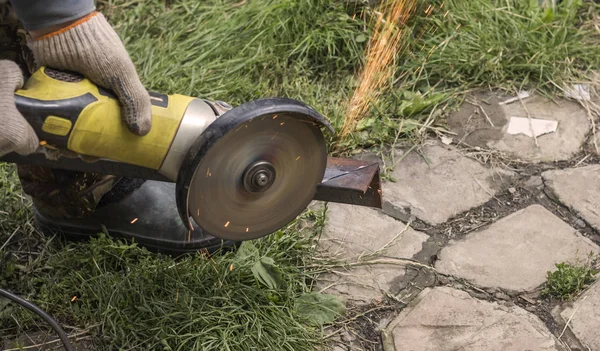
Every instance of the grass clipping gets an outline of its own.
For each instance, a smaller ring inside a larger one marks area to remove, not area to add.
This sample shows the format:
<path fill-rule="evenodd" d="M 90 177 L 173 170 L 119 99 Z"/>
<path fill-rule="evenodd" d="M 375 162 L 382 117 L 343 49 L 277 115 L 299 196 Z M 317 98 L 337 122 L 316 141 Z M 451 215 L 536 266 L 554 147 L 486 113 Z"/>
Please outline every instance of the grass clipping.
<path fill-rule="evenodd" d="M 342 137 L 346 136 L 354 130 L 358 121 L 367 111 L 371 103 L 377 99 L 381 93 L 386 88 L 395 72 L 395 58 L 397 53 L 402 51 L 406 43 L 404 38 L 411 32 L 405 25 L 416 9 L 417 0 L 391 0 L 384 2 L 381 6 L 381 12 L 376 12 L 374 30 L 367 49 L 366 58 L 366 63 L 359 77 L 360 84 L 351 98 L 342 131 Z"/>

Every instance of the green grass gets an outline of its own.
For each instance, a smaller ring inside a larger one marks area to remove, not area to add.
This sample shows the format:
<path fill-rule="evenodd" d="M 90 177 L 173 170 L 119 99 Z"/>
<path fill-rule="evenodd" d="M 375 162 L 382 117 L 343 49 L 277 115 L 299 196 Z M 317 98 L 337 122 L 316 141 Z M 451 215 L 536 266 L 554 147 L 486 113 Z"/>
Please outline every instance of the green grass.
<path fill-rule="evenodd" d="M 314 237 L 319 234 L 323 221 L 323 213 L 306 212 L 301 222 L 317 223 L 308 230 L 299 230 L 299 221 L 266 238 L 243 244 L 239 251 L 206 257 L 200 254 L 176 258 L 151 253 L 135 245 L 104 236 L 82 243 L 64 243 L 56 238 L 42 238 L 35 234 L 18 233 L 0 254 L 0 285 L 35 302 L 70 328 L 71 332 L 93 337 L 95 349 L 230 350 L 270 349 L 277 350 L 313 350 L 322 343 L 319 326 L 343 312 L 335 302 L 325 296 L 310 294 L 314 271 L 303 268 L 310 264 L 314 249 Z M 0 339 L 14 337 L 22 330 L 47 330 L 47 326 L 28 311 L 0 300 Z M 15 188 L 12 194 L 3 187 L 3 209 L 29 212 Z M 22 229 L 29 226 L 28 214 L 21 217 L 4 215 L 0 223 Z M 14 176 L 3 166 L 3 176 L 9 175 L 8 184 L 16 184 Z M 0 242 L 4 243 L 8 238 L 9 231 L 0 233 Z M 308 315 L 303 311 L 311 304 L 313 313 Z M 315 308 L 330 309 L 315 315 Z M 320 316 L 319 324 L 313 321 Z"/>
<path fill-rule="evenodd" d="M 433 36 L 425 36 L 415 45 L 423 45 L 423 50 L 415 50 L 416 54 L 402 65 L 409 70 L 415 66 L 412 62 L 425 62 L 421 83 L 428 86 L 440 82 L 445 86 L 476 87 L 503 87 L 507 89 L 518 87 L 552 89 L 552 82 L 561 83 L 574 79 L 584 79 L 590 70 L 598 69 L 600 63 L 599 32 L 591 27 L 594 13 L 598 15 L 598 5 L 589 2 L 585 4 L 580 0 L 564 0 L 553 10 L 540 7 L 537 0 L 511 1 L 500 0 L 482 1 L 466 1 L 451 0 L 445 2 L 448 14 L 445 18 L 443 10 L 436 16 L 423 20 L 420 26 L 429 25 L 437 30 Z M 431 56 L 426 58 L 431 50 Z"/>
<path fill-rule="evenodd" d="M 370 30 L 367 24 L 374 14 L 364 0 L 278 0 L 248 1 L 239 6 L 232 0 L 184 1 L 139 1 L 105 0 L 103 10 L 125 41 L 145 83 L 150 89 L 228 101 L 234 105 L 262 97 L 285 96 L 304 101 L 326 116 L 338 131 L 341 127 L 349 98 L 357 85 L 356 74 L 360 69 Z M 546 94 L 555 93 L 566 81 L 585 80 L 589 71 L 600 68 L 600 35 L 593 25 L 594 17 L 600 13 L 598 5 L 578 0 L 563 0 L 554 11 L 540 7 L 537 0 L 447 0 L 419 1 L 419 14 L 411 23 L 408 49 L 399 55 L 392 88 L 374 104 L 355 133 L 345 140 L 333 139 L 335 152 L 345 152 L 361 146 L 379 145 L 393 141 L 397 137 L 408 138 L 432 129 L 426 128 L 443 123 L 443 116 L 460 101 L 464 91 L 476 88 L 501 88 L 514 92 L 520 88 L 537 89 Z M 429 18 L 422 14 L 430 3 L 437 8 Z M 400 119 L 405 121 L 399 131 Z"/>
<path fill-rule="evenodd" d="M 548 272 L 546 286 L 542 291 L 542 295 L 554 297 L 564 301 L 569 301 L 578 295 L 593 282 L 598 271 L 589 264 L 574 264 L 563 262 L 556 265 L 556 270 L 552 272 Z"/>
<path fill-rule="evenodd" d="M 316 215 L 317 227 L 299 234 L 295 223 L 272 236 L 255 242 L 251 257 L 243 259 L 231 253 L 209 259 L 197 255 L 176 260 L 107 238 L 71 244 L 40 236 L 33 229 L 29 205 L 23 196 L 12 167 L 2 165 L 0 172 L 0 246 L 9 241 L 0 256 L 0 284 L 40 304 L 74 332 L 82 330 L 92 336 L 97 348 L 188 350 L 246 350 L 250 349 L 313 350 L 323 343 L 319 325 L 301 311 L 340 311 L 333 302 L 307 295 L 315 271 L 303 268 L 311 264 L 314 240 L 322 223 L 322 215 Z M 249 0 L 244 3 L 222 0 L 147 0 L 100 0 L 101 9 L 120 34 L 149 89 L 227 101 L 235 105 L 261 97 L 286 96 L 304 101 L 326 116 L 337 130 L 341 128 L 347 103 L 355 87 L 369 31 L 360 13 L 368 20 L 372 14 L 363 1 L 327 0 Z M 592 19 L 599 14 L 598 5 L 566 0 L 553 12 L 539 7 L 536 1 L 506 0 L 446 0 L 443 11 L 438 9 L 429 17 L 422 16 L 424 8 L 442 1 L 420 2 L 419 16 L 410 24 L 413 31 L 408 50 L 397 59 L 398 71 L 389 90 L 374 104 L 357 129 L 347 140 L 331 139 L 335 154 L 346 154 L 361 147 L 388 144 L 393 141 L 421 137 L 423 133 L 443 126 L 443 117 L 458 103 L 466 90 L 491 87 L 514 91 L 522 87 L 553 94 L 565 82 L 586 79 L 587 73 L 600 67 L 600 47 Z M 48 328 L 25 311 L 0 303 L 0 335 L 7 337 L 28 330 Z M 570 272 L 566 278 L 554 277 L 559 294 L 582 274 Z M 318 317 L 320 323 L 332 320 Z"/>

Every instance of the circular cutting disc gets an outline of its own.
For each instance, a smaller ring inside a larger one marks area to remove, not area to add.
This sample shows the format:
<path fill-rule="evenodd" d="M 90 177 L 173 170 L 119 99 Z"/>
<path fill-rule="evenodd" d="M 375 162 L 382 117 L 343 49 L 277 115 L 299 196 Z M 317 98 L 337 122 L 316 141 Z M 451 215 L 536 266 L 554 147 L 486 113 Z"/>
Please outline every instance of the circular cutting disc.
<path fill-rule="evenodd" d="M 205 231 L 220 238 L 235 240 L 250 240 L 270 234 L 283 227 L 299 215 L 308 205 L 314 197 L 317 186 L 323 179 L 327 161 L 327 154 L 325 140 L 317 122 L 297 113 L 266 113 L 243 121 L 234 125 L 214 142 L 199 160 L 189 184 L 187 207 L 192 218 Z"/>

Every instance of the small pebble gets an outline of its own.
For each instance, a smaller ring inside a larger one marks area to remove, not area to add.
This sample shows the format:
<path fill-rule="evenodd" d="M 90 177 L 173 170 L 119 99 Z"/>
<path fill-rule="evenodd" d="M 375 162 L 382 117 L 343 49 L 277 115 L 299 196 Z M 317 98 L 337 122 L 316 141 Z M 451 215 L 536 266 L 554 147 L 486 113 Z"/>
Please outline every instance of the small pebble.
<path fill-rule="evenodd" d="M 576 219 L 575 221 L 575 225 L 580 228 L 584 228 L 586 227 L 586 223 L 582 220 L 580 219 Z"/>
<path fill-rule="evenodd" d="M 350 342 L 355 340 L 356 338 L 355 336 L 350 333 L 346 331 L 347 332 L 342 333 L 341 336 L 341 340 L 343 341 Z"/>
<path fill-rule="evenodd" d="M 442 277 L 441 275 L 437 277 L 439 283 L 443 285 L 447 285 L 451 282 L 450 281 L 447 277 L 443 276 Z"/>
<path fill-rule="evenodd" d="M 512 187 L 510 188 L 508 188 L 508 190 L 510 194 L 514 194 L 516 192 L 516 188 Z"/>
<path fill-rule="evenodd" d="M 489 299 L 488 298 L 488 295 L 483 293 L 472 292 L 468 293 L 474 298 L 485 300 Z"/>
<path fill-rule="evenodd" d="M 495 298 L 502 300 L 509 300 L 510 298 L 511 297 L 502 292 L 497 292 L 494 294 Z"/>
<path fill-rule="evenodd" d="M 541 187 L 543 186 L 543 182 L 542 177 L 538 176 L 532 176 L 523 184 L 525 187 L 532 188 L 536 188 Z"/>

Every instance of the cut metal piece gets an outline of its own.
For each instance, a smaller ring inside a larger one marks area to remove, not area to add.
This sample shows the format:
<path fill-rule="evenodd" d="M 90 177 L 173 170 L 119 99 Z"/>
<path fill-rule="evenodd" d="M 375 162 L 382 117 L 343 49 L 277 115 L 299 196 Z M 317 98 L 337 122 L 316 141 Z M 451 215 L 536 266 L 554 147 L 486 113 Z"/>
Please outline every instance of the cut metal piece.
<path fill-rule="evenodd" d="M 318 185 L 316 194 L 313 200 L 350 204 L 378 208 L 382 208 L 382 199 L 381 182 L 378 163 L 351 159 L 329 157 L 327 161 L 327 168 L 322 182 Z"/>
<path fill-rule="evenodd" d="M 330 157 L 327 161 L 327 166 L 324 178 L 317 188 L 314 200 L 342 203 L 379 208 L 381 208 L 382 200 L 380 181 L 379 166 L 375 163 L 363 161 Z M 57 160 L 49 160 L 42 154 L 34 154 L 25 156 L 12 153 L 1 157 L 0 161 L 21 164 L 33 164 L 41 166 L 84 172 L 90 172 L 168 182 L 173 182 L 154 170 L 137 166 L 106 160 L 100 160 L 90 164 L 78 158 L 69 158 L 63 157 Z"/>
<path fill-rule="evenodd" d="M 177 183 L 178 206 L 183 219 L 189 221 L 189 216 L 206 232 L 223 239 L 240 240 L 250 240 L 270 234 L 280 229 L 298 216 L 313 199 L 318 185 L 324 177 L 327 160 L 327 151 L 318 114 L 304 104 L 288 99 L 263 99 L 232 109 L 219 118 L 205 130 L 192 147 L 188 157 L 182 165 Z"/>

